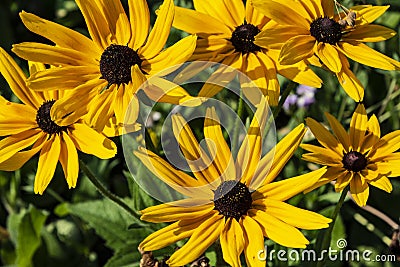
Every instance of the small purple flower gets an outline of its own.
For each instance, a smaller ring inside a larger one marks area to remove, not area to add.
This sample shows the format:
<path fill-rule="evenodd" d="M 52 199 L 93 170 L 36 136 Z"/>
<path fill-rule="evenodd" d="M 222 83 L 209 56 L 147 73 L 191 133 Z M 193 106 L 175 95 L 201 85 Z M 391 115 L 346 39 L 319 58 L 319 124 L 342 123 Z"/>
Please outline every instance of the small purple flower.
<path fill-rule="evenodd" d="M 296 92 L 294 95 L 293 93 L 289 95 L 283 105 L 283 109 L 287 112 L 289 112 L 291 108 L 296 106 L 299 108 L 306 108 L 315 102 L 315 98 L 316 88 L 304 85 L 299 85 L 296 90 Z"/>

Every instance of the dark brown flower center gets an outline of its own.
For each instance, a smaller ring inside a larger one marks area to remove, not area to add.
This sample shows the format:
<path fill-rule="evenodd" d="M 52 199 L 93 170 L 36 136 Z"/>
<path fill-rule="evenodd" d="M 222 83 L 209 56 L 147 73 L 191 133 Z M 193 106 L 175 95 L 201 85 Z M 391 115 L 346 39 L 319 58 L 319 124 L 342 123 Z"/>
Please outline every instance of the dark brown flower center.
<path fill-rule="evenodd" d="M 242 215 L 245 215 L 250 208 L 252 203 L 252 199 L 251 194 L 247 186 L 241 182 L 233 181 L 225 181 L 218 187 L 214 193 L 214 205 L 216 210 L 226 217 L 230 217 L 234 218 L 238 221 Z"/>
<path fill-rule="evenodd" d="M 351 152 L 345 154 L 342 160 L 343 166 L 346 169 L 350 171 L 357 172 L 358 172 L 366 168 L 367 164 L 367 159 L 364 155 L 359 152 L 355 151 L 351 151 Z"/>
<path fill-rule="evenodd" d="M 53 134 L 57 134 L 63 131 L 66 131 L 67 127 L 65 126 L 60 126 L 55 123 L 51 118 L 50 113 L 51 108 L 55 102 L 55 100 L 51 100 L 43 103 L 39 108 L 36 115 L 36 121 L 40 129 L 45 132 L 52 135 Z"/>
<path fill-rule="evenodd" d="M 260 34 L 260 29 L 256 26 L 245 22 L 245 23 L 239 26 L 233 31 L 232 36 L 230 40 L 235 48 L 236 52 L 241 52 L 242 54 L 246 54 L 250 52 L 260 51 L 261 49 L 260 47 L 254 44 L 255 37 L 259 32 Z"/>
<path fill-rule="evenodd" d="M 313 21 L 310 26 L 310 32 L 313 37 L 315 37 L 318 42 L 328 43 L 332 45 L 333 45 L 339 42 L 342 36 L 341 25 L 337 22 L 334 20 L 327 17 L 322 17 Z"/>
<path fill-rule="evenodd" d="M 131 67 L 135 65 L 141 66 L 142 61 L 139 56 L 134 50 L 127 46 L 112 44 L 104 50 L 101 56 L 100 63 L 100 71 L 102 75 L 102 78 L 108 81 L 109 85 L 114 84 L 120 85 L 121 83 L 128 84 L 131 80 Z"/>

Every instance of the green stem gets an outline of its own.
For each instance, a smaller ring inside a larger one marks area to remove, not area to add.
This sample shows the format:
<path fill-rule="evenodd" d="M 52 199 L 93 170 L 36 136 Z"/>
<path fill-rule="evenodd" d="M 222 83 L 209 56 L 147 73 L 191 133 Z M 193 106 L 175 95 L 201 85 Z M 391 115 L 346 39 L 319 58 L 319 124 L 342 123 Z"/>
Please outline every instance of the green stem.
<path fill-rule="evenodd" d="M 104 196 L 108 198 L 126 211 L 132 216 L 138 220 L 140 220 L 140 214 L 136 211 L 129 207 L 121 198 L 109 191 L 93 173 L 81 159 L 80 158 L 79 163 L 80 168 L 83 172 L 89 179 L 100 193 Z"/>
<path fill-rule="evenodd" d="M 284 103 L 292 90 L 296 87 L 297 83 L 290 81 L 289 83 L 282 94 L 277 107 L 274 109 L 273 116 L 274 118 L 278 118 L 277 117 L 282 109 Z"/>
<path fill-rule="evenodd" d="M 238 139 L 239 131 L 240 127 L 239 124 L 242 120 L 242 118 L 244 111 L 243 91 L 244 90 L 241 90 L 240 93 L 238 105 L 237 112 L 238 119 L 235 122 L 232 143 L 231 149 L 232 153 L 236 153 L 236 149 L 238 145 Z"/>
<path fill-rule="evenodd" d="M 337 218 L 340 212 L 340 210 L 343 204 L 349 190 L 349 186 L 347 186 L 342 192 L 339 200 L 332 215 L 332 221 L 329 226 L 329 227 L 325 232 L 321 246 L 319 251 L 320 253 L 324 250 L 327 250 L 330 244 L 332 232 Z M 324 266 L 325 262 L 325 257 L 323 260 L 318 262 L 316 267 L 320 267 Z"/>

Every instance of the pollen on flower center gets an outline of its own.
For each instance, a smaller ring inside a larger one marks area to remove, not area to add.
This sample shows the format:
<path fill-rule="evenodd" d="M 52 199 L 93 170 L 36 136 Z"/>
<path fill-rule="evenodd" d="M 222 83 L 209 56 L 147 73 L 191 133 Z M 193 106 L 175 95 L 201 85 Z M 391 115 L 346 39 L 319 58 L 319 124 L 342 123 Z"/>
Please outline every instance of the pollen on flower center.
<path fill-rule="evenodd" d="M 367 164 L 367 160 L 365 156 L 359 152 L 355 151 L 351 151 L 351 152 L 345 154 L 342 160 L 343 165 L 345 169 L 355 172 L 358 172 L 366 168 Z"/>
<path fill-rule="evenodd" d="M 250 52 L 260 51 L 261 49 L 260 47 L 254 44 L 255 37 L 259 32 L 260 34 L 260 29 L 256 26 L 245 22 L 245 23 L 239 26 L 233 31 L 232 36 L 230 40 L 235 48 L 236 52 L 241 52 L 242 54 L 246 54 Z"/>
<path fill-rule="evenodd" d="M 238 221 L 242 215 L 245 215 L 250 208 L 252 203 L 252 199 L 251 194 L 247 186 L 241 182 L 233 181 L 225 181 L 219 186 L 214 193 L 214 205 L 216 210 L 226 217 L 230 217 L 234 218 Z"/>
<path fill-rule="evenodd" d="M 56 134 L 66 130 L 68 128 L 65 126 L 60 126 L 55 123 L 51 118 L 50 113 L 51 108 L 55 102 L 55 100 L 51 100 L 43 103 L 39 108 L 36 115 L 36 121 L 40 129 L 45 132 L 49 134 Z"/>
<path fill-rule="evenodd" d="M 131 80 L 131 67 L 135 65 L 141 66 L 142 61 L 139 56 L 134 50 L 127 46 L 112 44 L 105 49 L 101 56 L 100 63 L 100 70 L 103 79 L 107 80 L 109 84 L 128 84 Z"/>
<path fill-rule="evenodd" d="M 327 43 L 333 45 L 339 42 L 342 36 L 341 25 L 337 22 L 334 20 L 327 17 L 322 17 L 313 21 L 310 26 L 310 32 L 313 37 L 315 37 L 318 42 L 322 42 Z"/>

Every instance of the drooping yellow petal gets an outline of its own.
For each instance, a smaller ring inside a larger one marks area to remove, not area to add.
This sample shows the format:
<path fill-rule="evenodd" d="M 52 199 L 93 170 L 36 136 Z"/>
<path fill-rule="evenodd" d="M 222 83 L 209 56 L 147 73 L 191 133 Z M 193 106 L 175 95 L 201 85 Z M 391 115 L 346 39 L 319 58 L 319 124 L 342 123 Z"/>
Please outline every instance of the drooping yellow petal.
<path fill-rule="evenodd" d="M 368 120 L 365 108 L 363 104 L 359 104 L 353 114 L 350 124 L 350 134 L 349 132 L 350 141 L 353 151 L 359 151 L 360 148 L 362 144 L 362 142 L 364 138 Z"/>
<path fill-rule="evenodd" d="M 382 176 L 377 179 L 372 181 L 367 182 L 371 185 L 387 192 L 387 193 L 391 193 L 393 189 L 393 187 L 390 181 L 387 177 L 383 176 Z"/>
<path fill-rule="evenodd" d="M 36 96 L 35 98 L 35 93 L 28 89 L 25 82 L 26 81 L 26 77 L 24 73 L 18 65 L 8 53 L 2 48 L 0 48 L 0 72 L 3 76 L 7 82 L 14 94 L 25 104 L 30 106 L 34 108 L 38 108 L 42 103 L 38 102 Z"/>
<path fill-rule="evenodd" d="M 1 150 L 0 158 L 0 162 L 2 162 L 8 159 L 18 152 L 30 146 L 38 140 L 41 136 L 41 130 L 40 128 L 38 129 L 33 129 L 6 137 L 4 139 L 0 140 L 0 152 Z"/>
<path fill-rule="evenodd" d="M 279 62 L 284 65 L 289 65 L 294 64 L 298 62 L 307 58 L 311 57 L 314 53 L 316 42 L 315 38 L 309 35 L 300 35 L 290 38 L 283 46 L 279 58 Z"/>
<path fill-rule="evenodd" d="M 340 53 L 339 54 L 342 64 L 342 71 L 336 74 L 339 82 L 345 91 L 351 98 L 357 102 L 361 102 L 363 100 L 364 94 L 364 87 L 354 74 L 350 69 L 349 67 L 350 67 L 349 63 L 346 57 Z"/>
<path fill-rule="evenodd" d="M 304 248 L 310 243 L 299 230 L 292 226 L 280 220 L 266 212 L 260 210 L 250 209 L 249 214 L 253 219 L 257 221 L 259 225 L 264 226 L 260 229 L 262 229 L 265 236 L 277 243 L 281 245 L 286 247 L 297 248 Z"/>
<path fill-rule="evenodd" d="M 138 53 L 147 59 L 151 59 L 160 53 L 166 42 L 168 38 L 174 17 L 174 5 L 173 0 L 164 0 L 163 4 L 160 6 L 156 21 L 149 35 L 145 45 L 139 49 Z"/>
<path fill-rule="evenodd" d="M 223 23 L 217 19 L 207 14 L 197 11 L 180 7 L 175 7 L 175 17 L 173 23 L 174 27 L 189 33 L 192 34 L 196 34 L 201 37 L 206 38 L 210 35 L 220 36 L 222 38 L 230 38 L 232 33 L 231 29 Z"/>
<path fill-rule="evenodd" d="M 291 205 L 284 202 L 271 199 L 267 199 L 259 200 L 253 202 L 253 205 L 258 207 L 261 206 L 264 211 L 273 216 L 288 224 L 297 228 L 306 229 L 317 229 L 326 228 L 331 221 L 331 220 L 317 213 L 302 209 Z M 298 219 L 301 218 L 301 220 Z"/>
<path fill-rule="evenodd" d="M 61 139 L 61 144 L 60 157 L 59 159 L 63 169 L 66 180 L 70 188 L 75 188 L 77 181 L 79 173 L 79 163 L 78 154 L 75 145 L 71 139 L 68 135 L 63 133 Z"/>
<path fill-rule="evenodd" d="M 201 219 L 205 220 L 207 218 L 197 218 L 191 220 L 179 221 L 172 224 L 159 230 L 154 232 L 145 238 L 139 245 L 139 249 L 146 251 L 151 251 L 160 249 L 176 242 L 185 238 L 190 237 L 193 233 L 203 222 Z"/>
<path fill-rule="evenodd" d="M 222 249 L 223 257 L 226 263 L 233 267 L 241 267 L 240 260 L 240 256 L 243 250 L 245 245 L 244 234 L 240 224 L 233 218 L 227 218 L 225 224 L 224 228 L 222 230 L 220 240 Z"/>
<path fill-rule="evenodd" d="M 44 143 L 47 138 L 47 136 L 43 134 L 41 138 L 37 141 L 35 143 L 33 147 L 29 150 L 15 153 L 15 154 L 6 160 L 0 163 L 0 170 L 9 171 L 14 171 L 19 169 L 31 158 L 38 152 L 42 149 Z"/>
<path fill-rule="evenodd" d="M 35 178 L 34 186 L 34 190 L 35 194 L 42 194 L 47 187 L 51 180 L 53 176 L 60 156 L 61 146 L 61 141 L 59 135 L 53 135 L 50 139 L 45 142 L 42 148 L 39 158 L 38 167 Z"/>
<path fill-rule="evenodd" d="M 359 175 L 354 175 L 350 182 L 350 192 L 355 202 L 360 206 L 365 206 L 368 199 L 369 193 L 369 187 L 367 182 L 362 180 L 364 179 Z"/>
<path fill-rule="evenodd" d="M 114 107 L 117 101 L 116 99 L 119 92 L 124 92 L 125 84 L 118 85 L 114 84 L 109 87 L 109 88 L 104 90 L 104 91 L 97 94 L 90 100 L 89 109 L 85 116 L 88 124 L 101 133 L 106 124 L 113 115 L 115 114 Z"/>
<path fill-rule="evenodd" d="M 349 185 L 356 173 L 345 170 L 347 171 L 342 172 L 346 175 L 341 175 L 337 177 L 335 185 L 335 191 L 337 192 L 341 192 L 345 187 Z"/>
<path fill-rule="evenodd" d="M 345 150 L 345 151 L 349 152 L 350 143 L 350 139 L 348 134 L 346 131 L 337 119 L 329 113 L 325 112 L 325 116 L 328 120 L 330 127 L 332 130 L 336 137 L 343 146 Z"/>
<path fill-rule="evenodd" d="M 244 230 L 245 247 L 244 249 L 247 266 L 258 267 L 265 267 L 266 265 L 264 261 L 260 260 L 259 256 L 264 254 L 260 254 L 260 251 L 264 251 L 266 254 L 264 243 L 264 238 L 263 231 L 260 229 L 264 226 L 258 224 L 251 216 L 245 216 L 242 218 L 243 232 Z"/>
<path fill-rule="evenodd" d="M 254 199 L 265 198 L 269 198 L 280 201 L 284 201 L 288 199 L 314 185 L 326 172 L 326 167 L 301 175 L 276 182 L 271 183 L 264 185 L 257 190 L 254 194 Z M 262 196 L 258 194 L 257 193 L 263 194 Z"/>
<path fill-rule="evenodd" d="M 207 109 L 206 113 L 206 117 L 204 123 L 204 134 L 208 150 L 212 156 L 216 166 L 220 174 L 221 175 L 227 178 L 223 180 L 233 179 L 237 178 L 236 177 L 235 168 L 234 163 L 230 149 L 225 140 L 222 132 L 219 119 L 214 107 Z"/>
<path fill-rule="evenodd" d="M 140 212 L 142 213 L 141 220 L 155 223 L 166 222 L 178 221 L 185 220 L 189 220 L 193 218 L 197 218 L 202 217 L 210 213 L 214 208 L 214 204 L 207 204 L 193 206 L 186 200 L 192 201 L 194 200 L 190 199 L 185 199 L 171 203 L 162 204 L 155 206 L 150 207 L 145 209 Z M 175 207 L 175 203 L 180 205 Z M 210 200 L 206 200 L 205 199 L 206 203 Z"/>
<path fill-rule="evenodd" d="M 326 67 L 330 70 L 335 73 L 339 73 L 340 72 L 342 68 L 342 64 L 339 57 L 338 52 L 335 47 L 331 45 L 328 43 L 319 42 L 317 46 L 316 53 L 317 55 Z"/>
<path fill-rule="evenodd" d="M 348 57 L 362 64 L 376 68 L 387 70 L 400 70 L 400 62 L 397 61 L 383 54 L 378 52 L 373 49 L 362 43 L 354 43 L 340 42 L 337 47 Z"/>
<path fill-rule="evenodd" d="M 304 124 L 300 124 L 288 134 L 276 145 L 275 149 L 273 149 L 269 152 L 262 158 L 256 171 L 254 175 L 256 181 L 262 181 L 263 186 L 268 184 L 274 180 L 278 175 L 292 156 L 299 145 L 306 131 L 304 127 Z"/>
<path fill-rule="evenodd" d="M 224 221 L 222 216 L 216 214 L 216 210 L 214 214 L 211 218 L 202 221 L 204 222 L 195 230 L 190 238 L 186 244 L 179 249 L 168 259 L 166 263 L 170 266 L 181 266 L 191 262 L 197 259 L 209 246 L 215 242 L 215 241 L 220 235 L 224 225 Z"/>
<path fill-rule="evenodd" d="M 93 155 L 97 157 L 102 159 L 106 159 L 114 157 L 117 151 L 117 147 L 112 141 L 88 126 L 83 123 L 76 123 L 69 127 L 69 137 L 71 138 L 77 149 L 87 154 Z"/>

